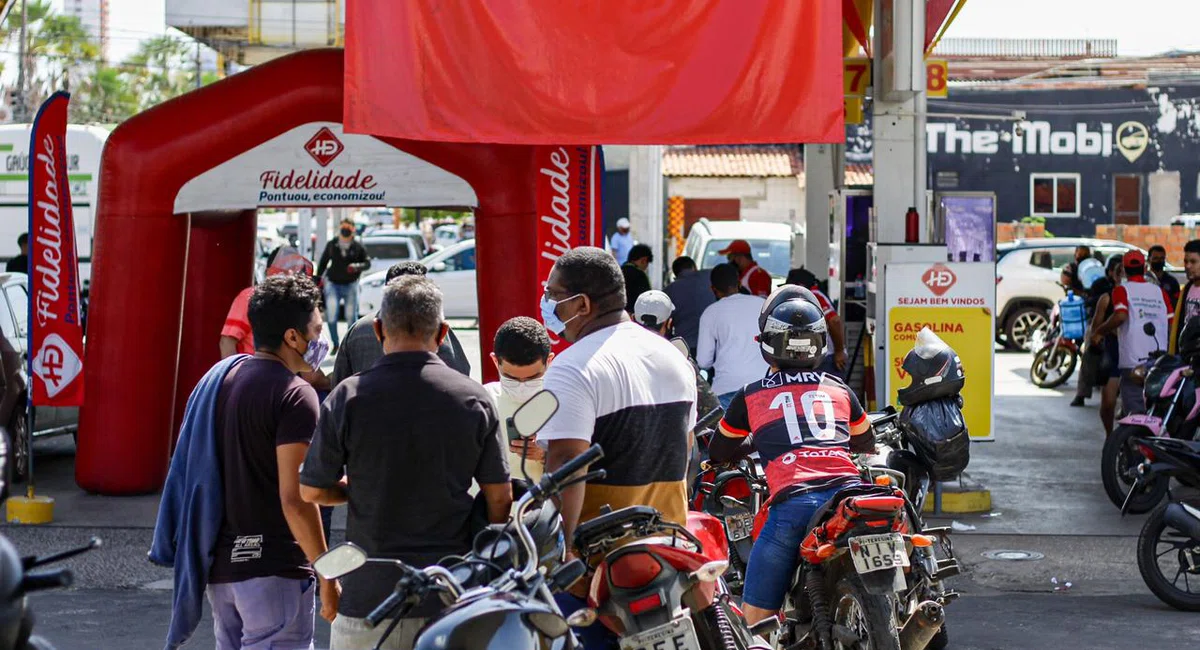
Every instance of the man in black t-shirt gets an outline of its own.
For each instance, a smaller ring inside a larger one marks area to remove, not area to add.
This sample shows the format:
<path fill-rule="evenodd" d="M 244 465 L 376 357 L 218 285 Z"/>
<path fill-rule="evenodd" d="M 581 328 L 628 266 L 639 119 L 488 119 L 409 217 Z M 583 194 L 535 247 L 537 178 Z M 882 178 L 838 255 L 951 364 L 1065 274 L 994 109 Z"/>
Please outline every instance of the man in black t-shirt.
<path fill-rule="evenodd" d="M 228 372 L 217 397 L 215 431 L 223 484 L 224 514 L 208 579 L 208 596 L 212 607 L 217 650 L 263 647 L 294 649 L 311 647 L 314 632 L 315 584 L 310 562 L 327 549 L 318 508 L 300 498 L 299 468 L 308 450 L 317 419 L 318 403 L 314 387 L 297 375 L 312 368 L 303 358 L 311 343 L 318 341 L 322 326 L 319 308 L 319 291 L 306 276 L 274 276 L 257 287 L 249 299 L 248 315 L 257 351 Z M 331 620 L 338 604 L 337 583 L 321 580 L 322 616 Z"/>
<path fill-rule="evenodd" d="M 468 491 L 474 478 L 486 499 L 489 520 L 496 524 L 507 520 L 512 500 L 506 454 L 507 442 L 489 396 L 482 386 L 449 367 L 435 353 L 449 330 L 442 317 L 442 293 L 432 281 L 422 276 L 402 276 L 387 284 L 374 329 L 383 346 L 384 355 L 370 368 L 339 383 L 322 405 L 318 427 L 300 477 L 302 495 L 308 501 L 325 505 L 350 504 L 346 538 L 364 549 L 371 557 L 394 558 L 416 567 L 426 567 L 449 555 L 469 552 L 473 500 Z M 332 627 L 331 649 L 350 650 L 373 647 L 389 623 L 368 627 L 364 618 L 390 594 L 401 575 L 394 567 L 379 565 L 343 576 L 340 606 Z M 388 640 L 388 647 L 410 647 L 426 619 L 441 609 L 435 597 L 408 612 Z"/>
<path fill-rule="evenodd" d="M 636 244 L 630 250 L 626 263 L 621 266 L 626 292 L 626 312 L 632 315 L 638 297 L 645 292 L 651 290 L 651 285 L 648 273 L 649 266 L 653 261 L 653 254 L 651 248 L 644 244 Z"/>

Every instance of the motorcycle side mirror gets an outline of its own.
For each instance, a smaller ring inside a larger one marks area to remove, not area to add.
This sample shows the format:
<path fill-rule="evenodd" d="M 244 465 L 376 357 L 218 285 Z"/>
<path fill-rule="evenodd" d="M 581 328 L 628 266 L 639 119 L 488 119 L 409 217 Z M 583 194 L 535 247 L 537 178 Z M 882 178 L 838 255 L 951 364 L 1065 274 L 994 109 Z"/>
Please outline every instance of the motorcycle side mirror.
<path fill-rule="evenodd" d="M 515 411 L 512 417 L 512 423 L 518 435 L 524 438 L 529 438 L 535 435 L 554 415 L 558 411 L 559 401 L 551 391 L 543 390 L 536 394 Z"/>
<path fill-rule="evenodd" d="M 314 570 L 323 578 L 330 580 L 342 577 L 360 568 L 367 563 L 368 555 L 362 548 L 350 542 L 345 542 L 331 549 L 317 558 L 313 563 Z"/>
<path fill-rule="evenodd" d="M 686 342 L 682 337 L 675 337 L 670 340 L 670 343 L 686 358 L 690 358 L 690 351 Z"/>
<path fill-rule="evenodd" d="M 1156 328 L 1154 323 L 1146 322 L 1143 328 L 1144 333 L 1150 336 L 1156 336 Z"/>

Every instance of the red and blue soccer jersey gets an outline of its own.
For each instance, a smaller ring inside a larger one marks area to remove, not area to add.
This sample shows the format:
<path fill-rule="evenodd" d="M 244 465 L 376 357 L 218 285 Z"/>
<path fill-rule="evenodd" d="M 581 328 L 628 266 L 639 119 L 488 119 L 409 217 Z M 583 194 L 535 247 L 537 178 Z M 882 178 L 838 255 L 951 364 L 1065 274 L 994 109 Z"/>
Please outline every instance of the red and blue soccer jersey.
<path fill-rule="evenodd" d="M 832 375 L 813 371 L 785 371 L 769 375 L 760 381 L 747 386 L 734 397 L 720 425 L 720 434 L 735 439 L 752 436 L 752 442 L 765 464 L 766 477 L 772 496 L 787 488 L 803 492 L 824 490 L 857 479 L 860 472 L 850 458 L 850 438 L 869 431 L 869 421 L 856 396 L 842 380 Z"/>

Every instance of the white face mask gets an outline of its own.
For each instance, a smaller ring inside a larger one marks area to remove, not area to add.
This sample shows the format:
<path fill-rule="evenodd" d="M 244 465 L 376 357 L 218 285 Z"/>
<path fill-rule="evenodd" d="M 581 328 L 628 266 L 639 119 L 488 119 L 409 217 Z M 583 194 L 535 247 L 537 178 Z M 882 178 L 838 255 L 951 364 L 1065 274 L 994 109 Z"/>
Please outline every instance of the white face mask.
<path fill-rule="evenodd" d="M 526 402 L 536 394 L 542 390 L 544 379 L 541 377 L 525 381 L 521 381 L 507 377 L 501 376 L 500 381 L 502 389 L 505 393 L 515 401 L 521 404 Z"/>

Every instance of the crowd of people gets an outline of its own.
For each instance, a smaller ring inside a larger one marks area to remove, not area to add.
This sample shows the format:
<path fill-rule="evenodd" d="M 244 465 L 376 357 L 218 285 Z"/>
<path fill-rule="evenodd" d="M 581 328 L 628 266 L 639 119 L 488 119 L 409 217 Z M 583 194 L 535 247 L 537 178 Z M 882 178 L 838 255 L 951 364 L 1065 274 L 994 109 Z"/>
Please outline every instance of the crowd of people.
<path fill-rule="evenodd" d="M 1080 272 L 1080 265 L 1094 255 L 1088 246 L 1077 246 L 1074 261 L 1063 268 L 1061 283 L 1084 300 L 1088 322 L 1077 389 L 1070 406 L 1084 406 L 1098 388 L 1100 393 L 1100 418 L 1107 435 L 1112 433 L 1118 405 L 1124 413 L 1144 412 L 1143 389 L 1132 375 L 1135 368 L 1146 361 L 1156 351 L 1176 352 L 1182 328 L 1200 313 L 1200 240 L 1191 240 L 1184 246 L 1184 267 L 1188 284 L 1181 287 L 1177 279 L 1166 270 L 1166 248 L 1160 245 L 1151 246 L 1148 256 L 1135 249 L 1100 261 L 1105 263 L 1103 276 L 1088 284 Z M 1153 336 L 1148 333 L 1146 325 L 1152 325 Z"/>
<path fill-rule="evenodd" d="M 604 509 L 648 504 L 668 521 L 686 524 L 688 472 L 695 472 L 693 428 L 699 416 L 726 409 L 717 446 L 726 458 L 759 449 L 770 467 L 771 489 L 802 496 L 769 522 L 770 549 L 791 543 L 792 518 L 804 517 L 851 479 L 848 449 L 866 439 L 861 405 L 832 371 L 846 364 L 840 325 L 827 299 L 798 286 L 764 290 L 748 243 L 736 240 L 724 251 L 728 262 L 706 271 L 684 256 L 672 263 L 675 279 L 662 291 L 649 289 L 650 248 L 631 242 L 621 263 L 614 249 L 576 248 L 560 256 L 545 284 L 539 319 L 514 317 L 496 330 L 491 357 L 499 380 L 482 386 L 469 377 L 470 365 L 443 314 L 441 293 L 418 262 L 390 267 L 379 310 L 360 318 L 338 283 L 367 268 L 350 234 L 327 246 L 316 274 L 327 276 L 324 294 L 314 281 L 314 265 L 290 247 L 272 253 L 265 280 L 235 297 L 218 340 L 222 358 L 203 378 L 191 396 L 164 494 L 150 558 L 176 568 L 176 596 L 168 644 L 180 645 L 196 630 L 205 598 L 210 603 L 218 648 L 311 648 L 316 614 L 330 621 L 332 649 L 372 648 L 388 625 L 370 626 L 365 616 L 390 593 L 400 574 L 386 565 L 327 581 L 314 574 L 310 564 L 328 548 L 332 507 L 347 507 L 346 538 L 374 557 L 394 558 L 419 568 L 468 551 L 475 532 L 511 516 L 514 479 L 539 480 L 598 442 L 605 451 L 605 476 L 564 489 L 559 503 L 565 537 Z M 779 575 L 796 561 L 769 549 L 752 557 L 747 580 L 748 614 L 760 620 L 779 606 Z M 545 388 L 558 397 L 559 408 L 535 437 L 521 438 L 510 423 L 515 410 Z M 407 649 L 441 604 L 432 599 L 408 610 L 383 647 Z M 320 368 L 336 343 L 334 311 L 343 303 L 349 323 L 329 375 Z M 587 648 L 614 648 L 615 639 L 602 625 L 576 630 Z M 586 580 L 556 597 L 565 616 L 586 605 Z M 779 459 L 808 445 L 822 448 L 820 467 Z M 761 401 L 764 389 L 794 394 L 789 415 Z M 834 408 L 806 414 L 802 392 L 828 395 Z M 550 334 L 572 343 L 555 357 Z M 813 343 L 796 349 L 796 336 Z M 678 334 L 688 350 L 670 343 Z"/>

